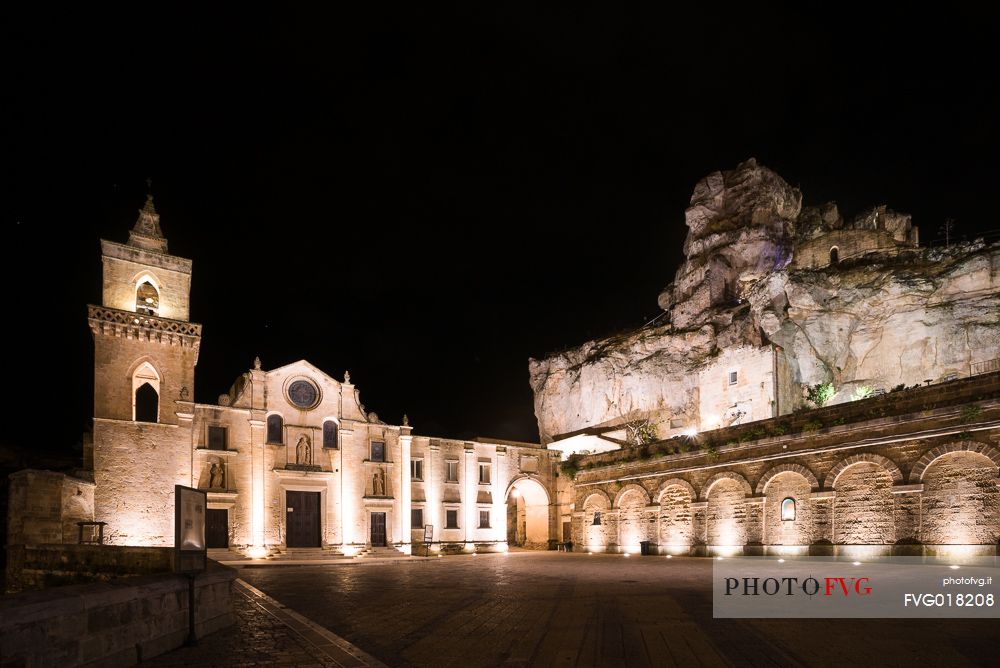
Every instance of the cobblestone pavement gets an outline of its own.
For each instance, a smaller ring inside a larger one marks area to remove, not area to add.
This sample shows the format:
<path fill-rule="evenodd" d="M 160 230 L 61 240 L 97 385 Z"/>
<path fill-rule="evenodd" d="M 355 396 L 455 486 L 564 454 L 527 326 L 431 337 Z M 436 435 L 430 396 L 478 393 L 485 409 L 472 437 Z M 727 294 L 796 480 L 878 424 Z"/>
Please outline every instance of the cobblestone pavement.
<path fill-rule="evenodd" d="M 242 569 L 240 577 L 291 608 L 393 666 L 686 666 L 699 665 L 800 666 L 841 666 L 863 662 L 873 665 L 996 665 L 996 648 L 1000 646 L 1000 625 L 994 620 L 713 620 L 710 581 L 712 561 L 705 559 L 568 554 L 546 553 L 449 557 L 428 562 L 396 562 L 391 564 Z"/>
<path fill-rule="evenodd" d="M 365 667 L 386 668 L 381 663 L 300 615 L 287 609 L 246 583 L 237 581 L 234 586 L 233 602 L 236 622 L 233 626 L 200 639 L 197 647 L 183 647 L 153 659 L 148 664 L 159 668 L 180 667 L 275 666 L 289 666 L 343 668 Z"/>

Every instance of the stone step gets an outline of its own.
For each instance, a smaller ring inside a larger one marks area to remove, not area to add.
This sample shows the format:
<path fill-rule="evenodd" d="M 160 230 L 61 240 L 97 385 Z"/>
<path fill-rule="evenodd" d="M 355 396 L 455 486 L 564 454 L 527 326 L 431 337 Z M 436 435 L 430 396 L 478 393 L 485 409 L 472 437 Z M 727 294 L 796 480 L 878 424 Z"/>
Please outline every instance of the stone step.
<path fill-rule="evenodd" d="M 382 559 L 407 558 L 410 556 L 394 547 L 371 547 L 363 550 L 356 555 L 355 559 L 372 559 L 377 558 Z"/>

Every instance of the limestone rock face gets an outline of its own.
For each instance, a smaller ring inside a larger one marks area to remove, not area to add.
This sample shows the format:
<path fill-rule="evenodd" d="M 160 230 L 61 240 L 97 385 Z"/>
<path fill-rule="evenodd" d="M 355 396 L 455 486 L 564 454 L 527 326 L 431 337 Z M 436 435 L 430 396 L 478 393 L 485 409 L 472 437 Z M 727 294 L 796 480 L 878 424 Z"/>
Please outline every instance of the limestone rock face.
<path fill-rule="evenodd" d="M 801 194 L 786 183 L 778 175 L 751 159 L 729 172 L 715 172 L 697 183 L 685 216 L 689 231 L 684 246 L 686 260 L 677 273 L 674 283 L 660 295 L 659 306 L 672 312 L 672 322 L 676 327 L 687 328 L 702 324 L 713 316 L 712 310 L 731 306 L 738 301 L 744 284 L 785 266 L 790 260 L 795 221 L 801 209 Z"/>
<path fill-rule="evenodd" d="M 850 391 L 861 385 L 883 389 L 969 375 L 971 363 L 1000 357 L 1000 245 L 987 248 L 980 244 L 967 244 L 936 252 L 914 249 L 890 258 L 873 257 L 868 261 L 823 270 L 779 271 L 756 285 L 748 294 L 752 318 L 759 324 L 767 339 L 787 350 L 794 361 L 796 381 L 807 386 L 831 380 L 840 391 L 834 401 L 850 400 Z"/>
<path fill-rule="evenodd" d="M 716 172 L 698 182 L 686 215 L 685 261 L 658 300 L 670 322 L 595 342 L 528 364 L 542 442 L 590 427 L 609 426 L 640 415 L 658 420 L 662 437 L 683 424 L 718 427 L 717 415 L 708 420 L 705 407 L 738 402 L 732 394 L 718 398 L 716 379 L 736 371 L 736 382 L 759 386 L 771 398 L 769 407 L 758 392 L 751 419 L 786 413 L 803 404 L 803 388 L 830 380 L 838 390 L 834 402 L 849 401 L 857 388 L 884 389 L 969 375 L 972 364 L 1000 357 L 1000 244 L 973 243 L 934 249 L 920 248 L 909 216 L 878 205 L 846 223 L 834 203 L 802 209 L 802 195 L 773 172 L 750 159 L 729 172 Z M 773 372 L 765 359 L 774 356 Z"/>

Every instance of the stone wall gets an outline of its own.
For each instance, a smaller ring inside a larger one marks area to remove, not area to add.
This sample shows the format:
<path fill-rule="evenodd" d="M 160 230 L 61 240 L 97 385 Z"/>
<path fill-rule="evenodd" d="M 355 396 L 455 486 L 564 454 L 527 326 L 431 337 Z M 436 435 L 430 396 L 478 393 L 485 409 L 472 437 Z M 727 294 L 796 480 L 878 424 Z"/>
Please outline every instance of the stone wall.
<path fill-rule="evenodd" d="M 810 429 L 769 431 L 764 425 L 778 426 L 778 419 L 696 436 L 725 444 L 650 454 L 651 448 L 583 457 L 575 479 L 574 540 L 590 551 L 635 551 L 638 540 L 650 540 L 659 552 L 701 554 L 776 553 L 995 554 L 1000 534 L 1000 373 L 936 388 L 940 406 L 923 403 L 923 410 L 893 414 L 885 408 L 898 399 L 902 408 L 933 394 L 934 388 L 915 389 L 911 398 L 886 396 L 868 401 L 868 410 L 848 404 L 816 411 L 831 427 L 814 418 Z M 782 501 L 792 499 L 793 517 L 782 517 Z M 810 412 L 795 418 L 809 421 Z"/>
<path fill-rule="evenodd" d="M 879 230 L 851 230 L 833 231 L 818 238 L 807 241 L 796 246 L 792 267 L 798 269 L 815 269 L 831 266 L 831 250 L 836 248 L 838 263 L 858 258 L 869 253 L 895 253 L 900 247 L 896 240 L 887 232 Z"/>
<path fill-rule="evenodd" d="M 172 571 L 173 548 L 169 548 L 98 545 L 7 545 L 8 559 L 6 585 L 8 593 L 67 585 L 109 580 L 123 576 L 168 573 Z"/>
<path fill-rule="evenodd" d="M 190 485 L 192 460 L 191 429 L 183 426 L 94 419 L 95 503 L 95 520 L 108 522 L 106 537 L 109 543 L 136 545 L 173 545 L 174 489 L 175 484 Z"/>
<path fill-rule="evenodd" d="M 102 303 L 108 307 L 126 311 L 136 311 L 136 291 L 142 277 L 150 277 L 159 294 L 159 317 L 184 321 L 189 320 L 189 300 L 192 264 L 191 260 L 150 251 L 108 241 L 102 241 L 103 271 L 103 286 Z"/>
<path fill-rule="evenodd" d="M 175 574 L 122 579 L 107 583 L 66 586 L 38 592 L 26 592 L 0 598 L 0 655 L 5 665 L 66 666 L 89 665 L 133 665 L 180 646 L 188 634 L 188 580 Z M 235 570 L 217 567 L 197 577 L 195 591 L 196 632 L 199 637 L 228 626 L 234 622 L 231 593 Z"/>
<path fill-rule="evenodd" d="M 177 342 L 173 343 L 145 341 L 128 336 L 126 332 L 105 333 L 97 319 L 92 319 L 91 325 L 95 338 L 95 418 L 129 421 L 133 419 L 133 391 L 132 374 L 142 363 L 147 362 L 154 367 L 159 378 L 159 423 L 177 424 L 179 420 L 177 400 L 192 396 L 194 391 L 194 370 L 198 355 L 198 347 Z M 100 443 L 95 432 L 95 444 Z"/>
<path fill-rule="evenodd" d="M 7 545 L 55 543 L 75 543 L 78 539 L 77 521 L 94 521 L 94 500 L 95 484 L 90 481 L 55 472 L 26 469 L 9 475 L 10 484 L 8 500 Z"/>

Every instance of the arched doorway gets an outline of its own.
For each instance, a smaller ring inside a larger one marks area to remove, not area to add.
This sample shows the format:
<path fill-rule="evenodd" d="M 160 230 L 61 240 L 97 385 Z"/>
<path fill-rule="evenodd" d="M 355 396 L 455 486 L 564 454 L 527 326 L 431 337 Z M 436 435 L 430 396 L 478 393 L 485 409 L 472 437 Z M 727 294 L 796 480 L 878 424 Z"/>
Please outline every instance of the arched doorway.
<path fill-rule="evenodd" d="M 509 547 L 518 547 L 530 549 L 548 549 L 550 536 L 549 531 L 549 517 L 550 501 L 545 489 L 537 480 L 525 477 L 513 481 L 508 489 L 506 502 L 507 506 L 507 541 Z"/>

